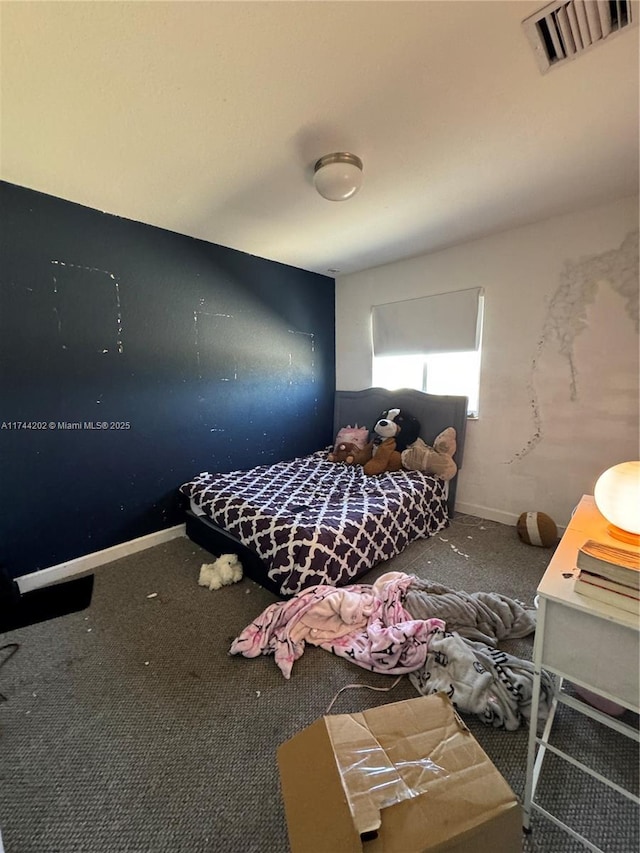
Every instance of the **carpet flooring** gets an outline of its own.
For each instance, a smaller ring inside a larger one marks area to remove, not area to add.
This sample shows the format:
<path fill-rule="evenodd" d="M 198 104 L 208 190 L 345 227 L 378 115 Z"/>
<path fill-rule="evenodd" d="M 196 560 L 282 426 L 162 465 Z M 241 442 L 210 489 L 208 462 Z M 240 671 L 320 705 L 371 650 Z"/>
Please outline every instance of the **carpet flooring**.
<path fill-rule="evenodd" d="M 200 564 L 211 561 L 210 555 L 183 537 L 97 569 L 92 605 L 84 611 L 2 635 L 0 646 L 17 641 L 21 648 L 0 669 L 0 691 L 8 700 L 0 703 L 0 829 L 6 853 L 212 853 L 285 853 L 289 849 L 275 758 L 277 746 L 324 713 L 339 689 L 353 681 L 386 688 L 395 679 L 367 672 L 318 648 L 307 648 L 286 682 L 270 656 L 251 660 L 227 655 L 231 640 L 275 598 L 248 579 L 214 593 L 196 585 Z M 459 514 L 448 530 L 424 542 L 414 543 L 402 554 L 366 575 L 367 583 L 391 568 L 438 581 L 456 589 L 497 591 L 530 604 L 552 552 L 520 543 L 514 528 Z M 639 849 L 638 809 L 624 798 L 552 756 L 546 759 L 538 799 L 610 853 L 630 853 Z M 553 736 L 555 744 L 571 743 L 572 754 L 624 785 L 638 790 L 638 749 L 629 740 L 565 708 L 559 709 Z M 469 715 L 464 720 L 519 797 L 524 794 L 527 728 L 511 732 L 493 730 Z M 407 677 L 389 692 L 350 689 L 339 696 L 331 713 L 345 713 L 417 696 Z M 522 838 L 524 852 L 571 853 L 585 848 L 541 817 L 535 817 L 531 835 Z M 504 650 L 530 658 L 532 638 L 503 643 Z M 637 717 L 629 713 L 623 719 L 637 725 Z"/>

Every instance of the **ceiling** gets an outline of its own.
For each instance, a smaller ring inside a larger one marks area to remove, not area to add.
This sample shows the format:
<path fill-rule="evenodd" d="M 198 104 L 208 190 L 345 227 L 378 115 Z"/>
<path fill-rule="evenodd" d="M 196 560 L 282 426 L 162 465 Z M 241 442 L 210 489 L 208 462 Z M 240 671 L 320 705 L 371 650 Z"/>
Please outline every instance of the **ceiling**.
<path fill-rule="evenodd" d="M 467 0 L 295 2 L 153 2 L 3 2 L 1 23 L 2 129 L 0 159 L 2 179 L 105 211 L 309 270 L 345 274 L 438 249 L 638 191 L 638 26 L 620 34 L 542 76 L 520 23 L 543 2 Z M 364 161 L 364 185 L 358 195 L 345 202 L 330 202 L 317 195 L 312 183 L 314 160 L 332 151 L 352 151 Z"/>

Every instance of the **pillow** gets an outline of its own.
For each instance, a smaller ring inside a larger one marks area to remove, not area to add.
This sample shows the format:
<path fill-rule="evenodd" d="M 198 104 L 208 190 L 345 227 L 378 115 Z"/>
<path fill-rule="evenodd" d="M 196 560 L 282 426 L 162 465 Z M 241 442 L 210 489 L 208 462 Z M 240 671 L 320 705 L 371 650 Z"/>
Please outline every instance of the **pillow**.
<path fill-rule="evenodd" d="M 368 442 L 369 435 L 369 431 L 368 427 L 360 427 L 356 424 L 354 427 L 348 426 L 340 429 L 336 437 L 334 444 L 334 452 L 341 443 L 351 443 L 356 445 L 359 449 L 363 449 Z"/>

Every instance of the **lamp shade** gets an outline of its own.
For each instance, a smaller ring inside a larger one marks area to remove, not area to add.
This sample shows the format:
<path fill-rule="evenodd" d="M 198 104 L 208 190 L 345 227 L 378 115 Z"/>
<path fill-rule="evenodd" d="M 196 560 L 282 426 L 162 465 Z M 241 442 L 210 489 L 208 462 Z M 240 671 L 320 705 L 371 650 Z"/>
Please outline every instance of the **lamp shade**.
<path fill-rule="evenodd" d="M 329 201 L 342 201 L 350 198 L 355 195 L 362 185 L 363 169 L 362 161 L 355 155 L 345 152 L 339 152 L 327 155 L 317 161 L 314 168 L 314 184 L 319 194 Z"/>
<path fill-rule="evenodd" d="M 594 498 L 597 508 L 612 526 L 609 530 L 612 536 L 627 542 L 640 542 L 640 461 L 631 461 L 616 465 L 608 469 L 598 478 L 594 490 Z"/>

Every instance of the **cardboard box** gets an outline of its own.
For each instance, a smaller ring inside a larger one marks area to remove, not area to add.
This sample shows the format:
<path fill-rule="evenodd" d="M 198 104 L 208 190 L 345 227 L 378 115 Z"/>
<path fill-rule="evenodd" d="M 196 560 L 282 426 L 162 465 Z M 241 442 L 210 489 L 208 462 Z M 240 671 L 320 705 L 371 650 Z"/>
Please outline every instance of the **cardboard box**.
<path fill-rule="evenodd" d="M 324 716 L 279 747 L 278 764 L 292 853 L 417 853 L 443 851 L 461 853 L 519 853 L 522 849 L 522 817 L 519 803 L 508 785 L 456 713 L 448 697 L 441 693 L 391 704 L 350 715 Z"/>

